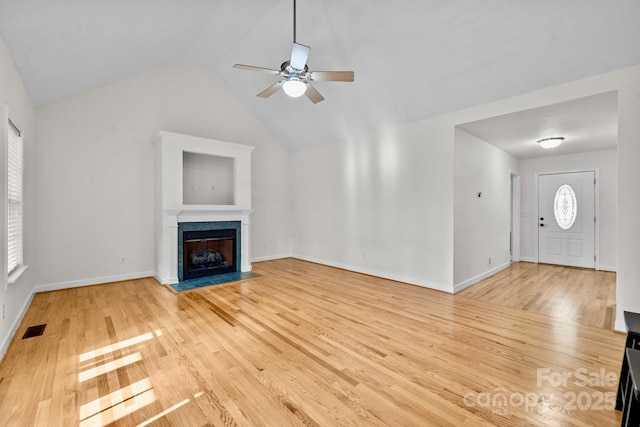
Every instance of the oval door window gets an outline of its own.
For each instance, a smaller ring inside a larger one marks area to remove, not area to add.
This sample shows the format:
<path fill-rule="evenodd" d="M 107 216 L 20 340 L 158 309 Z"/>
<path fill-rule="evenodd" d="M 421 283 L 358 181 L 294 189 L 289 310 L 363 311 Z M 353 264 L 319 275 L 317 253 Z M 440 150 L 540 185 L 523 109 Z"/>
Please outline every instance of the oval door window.
<path fill-rule="evenodd" d="M 574 224 L 577 214 L 577 205 L 575 193 L 570 185 L 564 184 L 557 190 L 554 201 L 554 212 L 556 221 L 560 228 L 567 230 Z"/>

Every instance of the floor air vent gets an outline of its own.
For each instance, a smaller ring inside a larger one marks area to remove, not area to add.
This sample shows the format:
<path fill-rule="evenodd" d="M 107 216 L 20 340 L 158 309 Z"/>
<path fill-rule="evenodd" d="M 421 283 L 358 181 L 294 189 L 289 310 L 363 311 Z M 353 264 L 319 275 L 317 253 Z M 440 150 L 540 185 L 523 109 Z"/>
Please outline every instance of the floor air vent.
<path fill-rule="evenodd" d="M 42 335 L 46 326 L 46 324 L 40 324 L 42 325 L 32 326 L 28 327 L 25 333 L 22 338 L 23 339 L 40 336 Z"/>

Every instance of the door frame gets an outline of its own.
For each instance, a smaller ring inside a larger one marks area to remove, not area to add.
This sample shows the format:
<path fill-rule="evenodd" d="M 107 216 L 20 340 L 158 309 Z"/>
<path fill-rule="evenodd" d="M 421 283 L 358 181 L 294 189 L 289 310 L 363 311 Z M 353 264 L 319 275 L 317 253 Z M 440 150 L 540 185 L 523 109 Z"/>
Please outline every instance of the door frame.
<path fill-rule="evenodd" d="M 511 234 L 510 238 L 511 262 L 517 262 L 521 260 L 521 195 L 522 191 L 521 184 L 521 175 L 510 170 L 510 183 L 511 195 L 510 199 L 511 205 L 511 215 L 510 228 Z"/>
<path fill-rule="evenodd" d="M 581 169 L 554 171 L 535 172 L 533 202 L 533 210 L 535 213 L 533 224 L 535 230 L 534 233 L 534 240 L 535 254 L 534 259 L 536 263 L 539 263 L 539 228 L 538 224 L 539 214 L 538 209 L 539 191 L 538 184 L 540 175 L 549 175 L 573 173 L 586 172 L 594 172 L 595 179 L 594 192 L 594 211 L 595 215 L 594 232 L 594 249 L 595 257 L 594 270 L 600 270 L 600 257 L 599 250 L 600 230 L 599 197 L 600 185 L 599 168 L 584 168 L 586 169 Z"/>

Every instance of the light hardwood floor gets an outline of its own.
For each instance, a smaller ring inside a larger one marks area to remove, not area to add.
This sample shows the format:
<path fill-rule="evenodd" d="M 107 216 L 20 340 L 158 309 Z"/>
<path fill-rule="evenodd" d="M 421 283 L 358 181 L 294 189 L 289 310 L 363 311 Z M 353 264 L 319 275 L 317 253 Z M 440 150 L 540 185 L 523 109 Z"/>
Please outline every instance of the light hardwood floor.
<path fill-rule="evenodd" d="M 151 278 L 37 294 L 0 367 L 0 426 L 144 425 L 177 426 L 617 426 L 621 415 L 612 409 L 625 335 L 579 323 L 587 317 L 554 316 L 560 311 L 533 310 L 535 302 L 516 302 L 518 296 L 491 290 L 484 282 L 458 296 L 291 259 L 254 263 L 259 278 L 176 294 Z M 530 275 L 542 274 L 549 286 L 579 281 L 580 270 L 530 269 L 518 265 Z M 43 336 L 21 340 L 27 325 L 47 324 Z M 538 284 L 538 299 L 551 295 Z M 508 278 L 502 279 L 498 286 L 509 286 Z"/>
<path fill-rule="evenodd" d="M 612 330 L 615 319 L 616 274 L 612 272 L 530 263 L 520 262 L 514 264 L 509 268 L 457 294 L 475 300 L 542 314 L 564 321 Z"/>

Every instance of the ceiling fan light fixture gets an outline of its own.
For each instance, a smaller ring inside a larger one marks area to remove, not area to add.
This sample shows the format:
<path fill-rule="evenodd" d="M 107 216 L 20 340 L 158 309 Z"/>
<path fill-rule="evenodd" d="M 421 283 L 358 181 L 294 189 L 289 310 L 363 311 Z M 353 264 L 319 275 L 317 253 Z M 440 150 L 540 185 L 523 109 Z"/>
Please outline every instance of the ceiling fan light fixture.
<path fill-rule="evenodd" d="M 548 138 L 544 138 L 537 141 L 538 144 L 542 147 L 546 149 L 556 148 L 557 147 L 562 143 L 565 138 L 563 137 L 550 137 Z"/>
<path fill-rule="evenodd" d="M 307 87 L 306 83 L 297 79 L 291 79 L 284 82 L 282 87 L 285 93 L 289 96 L 293 98 L 297 98 L 302 96 L 306 91 Z"/>

